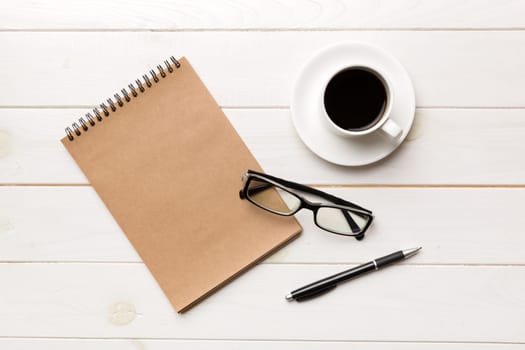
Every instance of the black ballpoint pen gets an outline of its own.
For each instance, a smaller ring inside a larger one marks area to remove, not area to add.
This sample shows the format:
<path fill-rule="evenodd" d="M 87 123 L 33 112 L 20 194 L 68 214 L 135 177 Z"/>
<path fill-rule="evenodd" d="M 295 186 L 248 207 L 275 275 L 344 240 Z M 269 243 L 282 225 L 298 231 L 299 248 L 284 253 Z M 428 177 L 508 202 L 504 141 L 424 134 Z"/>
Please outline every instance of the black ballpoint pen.
<path fill-rule="evenodd" d="M 421 248 L 421 247 L 397 251 L 393 253 L 376 259 L 348 270 L 336 274 L 325 278 L 295 290 L 284 297 L 289 301 L 295 300 L 299 301 L 309 299 L 329 291 L 335 288 L 340 283 L 359 276 L 365 273 L 376 270 L 380 268 L 393 263 L 410 257 L 416 254 Z"/>

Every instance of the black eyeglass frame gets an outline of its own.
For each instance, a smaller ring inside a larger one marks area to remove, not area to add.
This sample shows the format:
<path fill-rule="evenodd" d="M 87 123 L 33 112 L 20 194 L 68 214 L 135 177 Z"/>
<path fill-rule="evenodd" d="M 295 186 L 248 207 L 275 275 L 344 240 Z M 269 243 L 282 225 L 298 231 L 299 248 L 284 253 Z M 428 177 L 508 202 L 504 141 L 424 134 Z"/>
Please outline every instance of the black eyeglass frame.
<path fill-rule="evenodd" d="M 261 173 L 253 170 L 248 170 L 243 177 L 244 187 L 240 190 L 239 195 L 241 199 L 246 199 L 251 203 L 262 209 L 281 216 L 292 216 L 302 209 L 308 209 L 313 212 L 314 222 L 317 227 L 334 234 L 345 236 L 353 237 L 358 240 L 362 240 L 366 232 L 370 226 L 374 218 L 371 211 L 358 205 L 322 191 L 308 186 L 278 178 L 270 175 Z M 285 213 L 272 210 L 261 205 L 250 198 L 248 191 L 250 183 L 253 179 L 257 179 L 262 180 L 285 191 L 290 194 L 299 199 L 300 203 L 299 207 L 295 210 L 289 213 Z M 351 227 L 352 223 L 357 226 L 355 222 L 345 211 L 350 211 L 365 216 L 369 219 L 363 228 L 359 232 L 354 234 L 337 232 L 321 226 L 317 221 L 317 213 L 320 208 L 329 208 L 342 209 Z M 295 190 L 315 195 L 334 203 L 335 204 L 328 204 L 312 202 L 290 190 Z"/>

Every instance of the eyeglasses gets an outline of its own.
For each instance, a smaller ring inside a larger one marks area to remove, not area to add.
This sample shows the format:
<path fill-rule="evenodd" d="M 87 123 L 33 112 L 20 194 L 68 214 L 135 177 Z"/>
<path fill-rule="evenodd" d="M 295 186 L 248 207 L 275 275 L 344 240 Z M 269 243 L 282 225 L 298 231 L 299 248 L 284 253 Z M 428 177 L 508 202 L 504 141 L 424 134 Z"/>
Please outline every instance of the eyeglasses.
<path fill-rule="evenodd" d="M 360 241 L 373 220 L 372 212 L 355 204 L 314 188 L 303 185 L 251 170 L 243 176 L 244 187 L 239 194 L 241 199 L 246 199 L 253 204 L 274 214 L 285 216 L 290 216 L 305 208 L 313 211 L 315 224 L 321 229 L 335 234 L 354 237 Z M 311 194 L 327 200 L 335 204 L 314 203 L 299 195 L 295 191 Z"/>

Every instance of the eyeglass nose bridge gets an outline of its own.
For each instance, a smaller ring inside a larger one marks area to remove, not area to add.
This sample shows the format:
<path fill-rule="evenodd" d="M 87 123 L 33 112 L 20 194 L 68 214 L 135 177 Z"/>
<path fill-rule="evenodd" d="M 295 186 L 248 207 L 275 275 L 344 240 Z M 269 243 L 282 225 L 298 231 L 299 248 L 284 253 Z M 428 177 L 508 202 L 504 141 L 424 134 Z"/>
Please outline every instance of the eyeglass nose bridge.
<path fill-rule="evenodd" d="M 309 209 L 315 213 L 318 209 L 321 204 L 322 203 L 312 202 L 310 201 L 305 198 L 302 198 L 303 203 L 302 207 L 308 209 Z"/>

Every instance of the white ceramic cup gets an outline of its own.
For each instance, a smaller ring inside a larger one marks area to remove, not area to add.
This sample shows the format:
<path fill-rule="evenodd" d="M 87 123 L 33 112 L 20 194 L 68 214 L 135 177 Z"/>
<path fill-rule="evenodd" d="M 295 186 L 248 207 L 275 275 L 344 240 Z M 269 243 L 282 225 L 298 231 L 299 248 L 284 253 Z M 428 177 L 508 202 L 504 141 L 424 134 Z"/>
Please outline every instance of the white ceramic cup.
<path fill-rule="evenodd" d="M 395 140 L 400 137 L 403 131 L 397 123 L 390 118 L 393 102 L 395 97 L 392 90 L 391 85 L 387 77 L 377 69 L 366 65 L 349 65 L 338 70 L 328 78 L 322 90 L 321 103 L 322 104 L 323 116 L 326 121 L 329 128 L 332 131 L 337 135 L 345 137 L 362 137 L 377 132 L 382 132 Z M 364 70 L 371 72 L 382 82 L 385 88 L 387 99 L 386 105 L 382 112 L 381 116 L 378 116 L 377 121 L 371 124 L 368 128 L 356 130 L 343 129 L 332 121 L 326 110 L 324 102 L 324 96 L 327 86 L 334 76 L 345 70 L 353 68 Z"/>

